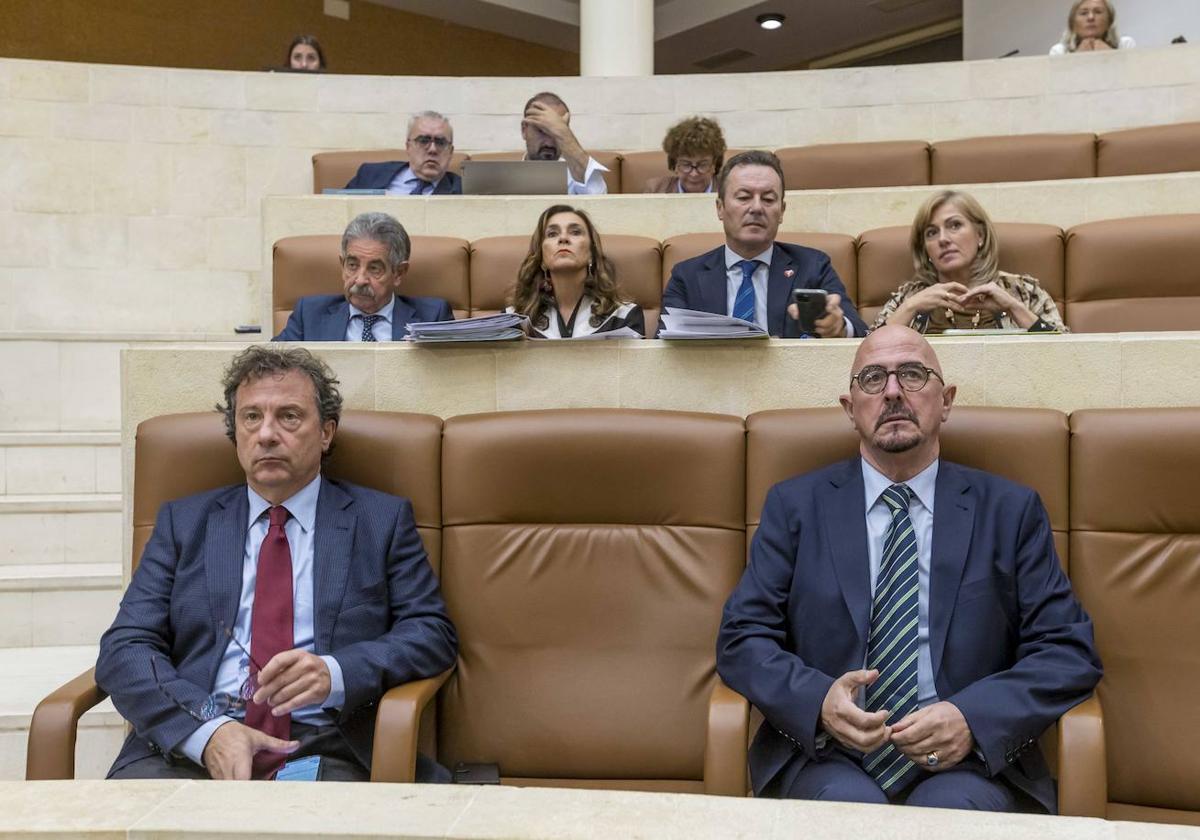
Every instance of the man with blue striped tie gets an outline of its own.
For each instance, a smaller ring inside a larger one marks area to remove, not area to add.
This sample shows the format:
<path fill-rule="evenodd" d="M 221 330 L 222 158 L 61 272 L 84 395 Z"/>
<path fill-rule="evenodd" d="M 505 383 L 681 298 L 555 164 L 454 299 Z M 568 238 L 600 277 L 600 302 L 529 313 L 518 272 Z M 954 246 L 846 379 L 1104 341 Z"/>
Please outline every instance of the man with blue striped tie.
<path fill-rule="evenodd" d="M 723 680 L 761 710 L 765 718 L 749 753 L 755 795 L 1003 811 L 1030 809 L 1056 813 L 1056 790 L 1036 741 L 1045 729 L 1091 693 L 1101 675 L 1091 624 L 1058 564 L 1047 514 L 1034 490 L 940 459 L 939 431 L 951 411 L 956 387 L 946 384 L 937 358 L 924 338 L 908 327 L 886 326 L 867 336 L 856 355 L 849 390 L 840 400 L 860 440 L 860 457 L 782 482 L 768 492 L 746 572 L 725 607 L 717 648 L 717 668 Z"/>

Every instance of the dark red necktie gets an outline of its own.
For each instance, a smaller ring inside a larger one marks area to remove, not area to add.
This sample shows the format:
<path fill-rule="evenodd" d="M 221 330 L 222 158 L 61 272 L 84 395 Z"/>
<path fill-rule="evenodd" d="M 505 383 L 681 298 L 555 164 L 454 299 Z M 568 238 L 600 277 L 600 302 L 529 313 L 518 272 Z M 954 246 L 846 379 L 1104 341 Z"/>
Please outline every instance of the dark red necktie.
<path fill-rule="evenodd" d="M 293 648 L 293 602 L 291 553 L 284 526 L 290 514 L 282 505 L 269 508 L 269 529 L 260 547 L 251 620 L 251 652 L 253 660 L 265 667 L 276 654 Z M 290 715 L 272 716 L 269 705 L 249 702 L 246 709 L 245 724 L 273 737 L 285 740 L 290 740 Z M 259 779 L 270 778 L 286 759 L 279 753 L 261 751 L 254 755 L 253 778 Z M 251 663 L 251 673 L 256 674 L 257 668 Z"/>

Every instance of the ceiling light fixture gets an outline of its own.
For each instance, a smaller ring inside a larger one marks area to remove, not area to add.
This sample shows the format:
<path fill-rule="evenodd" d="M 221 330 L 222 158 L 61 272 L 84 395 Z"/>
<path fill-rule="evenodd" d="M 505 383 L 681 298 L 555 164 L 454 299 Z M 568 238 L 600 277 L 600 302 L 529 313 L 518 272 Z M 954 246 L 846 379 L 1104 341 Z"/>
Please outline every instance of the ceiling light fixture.
<path fill-rule="evenodd" d="M 782 27 L 786 18 L 785 15 L 777 13 L 760 14 L 756 19 L 756 21 L 760 27 L 766 30 L 776 30 Z"/>

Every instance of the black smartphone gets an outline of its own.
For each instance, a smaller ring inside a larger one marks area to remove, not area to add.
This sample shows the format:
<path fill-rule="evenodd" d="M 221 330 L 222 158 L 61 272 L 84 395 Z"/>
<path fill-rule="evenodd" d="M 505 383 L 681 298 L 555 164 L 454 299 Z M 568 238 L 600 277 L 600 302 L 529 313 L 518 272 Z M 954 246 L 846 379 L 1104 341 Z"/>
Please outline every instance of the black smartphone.
<path fill-rule="evenodd" d="M 797 306 L 799 313 L 798 321 L 802 330 L 807 333 L 816 333 L 815 321 L 826 314 L 827 304 L 827 293 L 820 289 L 793 289 L 791 293 L 791 302 Z"/>

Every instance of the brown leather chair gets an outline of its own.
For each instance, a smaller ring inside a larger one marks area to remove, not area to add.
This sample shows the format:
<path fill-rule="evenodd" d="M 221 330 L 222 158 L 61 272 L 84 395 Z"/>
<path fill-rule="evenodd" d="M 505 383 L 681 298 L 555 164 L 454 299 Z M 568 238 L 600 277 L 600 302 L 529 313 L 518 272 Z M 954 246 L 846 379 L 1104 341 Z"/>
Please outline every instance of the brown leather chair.
<path fill-rule="evenodd" d="M 934 143 L 931 148 L 931 184 L 993 183 L 1044 180 L 1090 178 L 1096 175 L 1095 135 L 1090 133 L 1071 134 L 1038 134 L 975 138 Z"/>
<path fill-rule="evenodd" d="M 608 193 L 613 194 L 620 192 L 621 183 L 622 161 L 620 153 L 613 151 L 588 150 L 589 154 L 600 164 L 608 168 L 608 172 L 603 176 L 607 186 Z M 479 152 L 471 153 L 470 159 L 478 161 L 483 160 L 519 161 L 524 159 L 526 152 L 522 150 L 515 151 Z"/>
<path fill-rule="evenodd" d="M 647 337 L 653 337 L 661 305 L 662 288 L 659 281 L 661 270 L 661 254 L 659 241 L 647 237 L 601 233 L 605 254 L 614 262 L 619 286 L 623 294 L 642 308 L 645 318 Z M 503 309 L 516 279 L 519 267 L 528 250 L 530 239 L 526 236 L 503 236 L 480 239 L 472 242 L 470 258 L 471 302 L 473 315 L 493 314 Z"/>
<path fill-rule="evenodd" d="M 441 693 L 438 747 L 441 762 L 495 762 L 505 783 L 745 795 L 747 703 L 720 684 L 715 672 L 715 638 L 723 603 L 742 572 L 744 552 L 744 427 L 740 418 L 706 414 L 620 410 L 557 410 L 461 416 L 447 420 L 444 430 L 442 590 L 460 638 L 459 667 Z"/>
<path fill-rule="evenodd" d="M 343 189 L 354 176 L 361 164 L 394 161 L 408 161 L 407 149 L 393 149 L 363 150 L 324 152 L 313 154 L 313 192 L 320 195 L 324 189 Z M 460 174 L 462 162 L 470 158 L 468 154 L 456 152 L 452 154 L 448 171 Z"/>
<path fill-rule="evenodd" d="M 1097 176 L 1103 177 L 1193 171 L 1200 171 L 1200 122 L 1187 123 L 1131 129 L 1098 135 L 1097 146 Z"/>
<path fill-rule="evenodd" d="M 924 185 L 930 183 L 929 143 L 922 140 L 823 144 L 779 149 L 776 153 L 782 163 L 787 189 L 837 189 Z"/>
<path fill-rule="evenodd" d="M 427 415 L 382 412 L 344 411 L 336 438 L 336 446 L 324 470 L 324 474 L 412 499 L 415 520 L 435 572 L 441 567 L 441 419 Z M 136 435 L 133 511 L 133 541 L 132 562 L 134 570 L 153 529 L 158 509 L 166 501 L 245 480 L 232 443 L 226 438 L 223 419 L 216 411 L 162 416 L 139 423 Z M 75 739 L 79 717 L 106 697 L 96 685 L 92 668 L 45 698 L 34 712 L 29 735 L 26 779 L 73 779 Z M 380 716 L 402 717 L 410 695 L 431 692 L 446 675 L 397 687 L 381 700 Z M 405 753 L 402 734 L 386 748 L 407 756 L 390 758 L 392 762 L 408 760 L 415 769 L 415 752 Z"/>
<path fill-rule="evenodd" d="M 1036 489 L 1047 510 L 1063 569 L 1074 570 L 1067 562 L 1068 533 L 1068 502 L 1070 498 L 1068 420 L 1060 411 L 1037 409 L 956 406 L 941 432 L 942 456 L 948 460 L 1001 475 Z M 777 482 L 858 454 L 858 440 L 841 408 L 765 411 L 747 417 L 747 474 L 746 519 L 748 540 L 754 536 L 767 491 Z M 1060 814 L 1102 817 L 1100 783 L 1093 770 L 1104 763 L 1104 740 L 1100 728 L 1100 705 L 1094 696 L 1069 711 L 1041 740 L 1049 765 L 1058 767 Z M 953 371 L 948 371 L 948 379 L 953 382 Z"/>
<path fill-rule="evenodd" d="M 339 259 L 341 234 L 321 234 L 290 237 L 278 240 L 273 247 L 272 284 L 272 334 L 277 334 L 286 323 L 297 301 L 304 296 L 320 294 L 343 294 L 343 286 Z M 469 311 L 468 241 L 456 238 L 432 236 L 413 236 L 409 271 L 402 284 L 401 294 L 443 298 L 449 302 L 456 318 L 466 317 Z"/>
<path fill-rule="evenodd" d="M 844 234 L 781 232 L 777 241 L 813 248 L 824 252 L 830 257 L 831 263 L 853 301 L 858 304 L 858 269 L 853 238 Z M 675 264 L 708 252 L 725 244 L 724 233 L 699 233 L 678 235 L 665 240 L 662 247 L 662 283 L 664 290 Z"/>
<path fill-rule="evenodd" d="M 1055 301 L 1061 314 L 1065 315 L 1065 255 L 1064 232 L 1056 226 L 1040 224 L 1010 223 L 994 223 L 1000 248 L 1000 266 L 1002 270 L 1034 276 Z M 900 285 L 912 278 L 914 272 L 909 242 L 911 226 L 894 226 L 866 231 L 860 235 L 857 244 L 859 278 L 860 310 L 868 324 L 872 324 L 880 309 Z"/>
<path fill-rule="evenodd" d="M 1076 332 L 1116 332 L 1200 329 L 1200 214 L 1153 216 L 1087 223 L 1068 230 L 1066 236 L 1066 269 L 1067 325 Z"/>
<path fill-rule="evenodd" d="M 646 193 L 647 181 L 672 174 L 667 167 L 668 156 L 662 149 L 652 151 L 630 152 L 622 152 L 621 175 L 621 192 L 628 194 Z M 725 161 L 744 150 L 740 149 L 727 149 L 724 156 Z"/>
<path fill-rule="evenodd" d="M 1194 720 L 1200 688 L 1200 609 L 1200 509 L 1195 502 L 1195 477 L 1200 469 L 1200 408 L 1082 410 L 1072 414 L 1070 527 L 1072 583 L 1093 620 L 1104 672 L 1098 691 L 1104 709 L 1103 736 L 1108 758 L 1096 768 L 1107 783 L 1100 796 L 1101 815 L 1111 819 L 1200 825 L 1200 732 Z"/>

